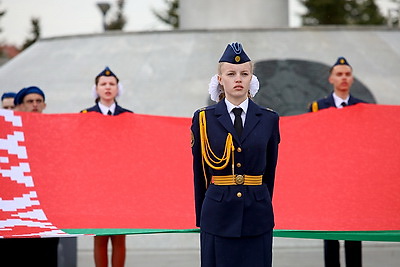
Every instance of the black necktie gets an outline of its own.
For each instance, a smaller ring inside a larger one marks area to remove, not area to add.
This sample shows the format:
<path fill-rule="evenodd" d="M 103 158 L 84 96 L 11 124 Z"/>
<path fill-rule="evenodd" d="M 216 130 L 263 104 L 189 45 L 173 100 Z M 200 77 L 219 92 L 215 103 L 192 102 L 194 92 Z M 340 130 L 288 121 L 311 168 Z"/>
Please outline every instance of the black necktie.
<path fill-rule="evenodd" d="M 342 102 L 341 105 L 343 107 L 347 106 L 346 102 Z"/>
<path fill-rule="evenodd" d="M 112 113 L 110 109 L 107 113 L 107 115 L 110 115 L 111 117 Z"/>
<path fill-rule="evenodd" d="M 235 108 L 232 110 L 235 116 L 234 125 L 235 130 L 236 130 L 239 136 L 240 137 L 242 133 L 243 128 L 242 117 L 241 119 L 242 108 Z"/>

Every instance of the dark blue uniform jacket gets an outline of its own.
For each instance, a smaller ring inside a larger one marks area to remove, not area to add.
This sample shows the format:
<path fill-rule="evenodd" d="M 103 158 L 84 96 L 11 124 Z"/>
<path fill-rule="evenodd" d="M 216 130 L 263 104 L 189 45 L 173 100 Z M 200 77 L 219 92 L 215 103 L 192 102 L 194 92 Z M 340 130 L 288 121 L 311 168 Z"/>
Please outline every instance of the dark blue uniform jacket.
<path fill-rule="evenodd" d="M 196 214 L 196 224 L 203 231 L 216 235 L 227 237 L 255 236 L 270 231 L 274 226 L 274 218 L 271 199 L 273 192 L 278 152 L 278 145 L 280 141 L 279 124 L 279 116 L 274 111 L 260 107 L 250 100 L 241 139 L 237 135 L 230 117 L 224 99 L 217 104 L 205 108 L 208 138 L 212 149 L 217 156 L 221 157 L 225 146 L 225 142 L 228 132 L 232 133 L 235 149 L 234 155 L 235 163 L 235 174 L 262 175 L 263 185 L 210 185 L 211 175 L 232 175 L 232 169 L 231 162 L 224 170 L 215 170 L 205 165 L 207 179 L 203 171 L 199 127 L 199 110 L 195 112 L 191 128 L 194 140 L 192 145 Z M 240 147 L 241 153 L 236 149 Z M 242 194 L 239 198 L 238 192 Z"/>
<path fill-rule="evenodd" d="M 132 111 L 127 109 L 123 108 L 117 104 L 116 105 L 115 111 L 113 115 L 118 115 L 125 112 L 129 112 L 132 113 Z M 81 113 L 84 112 L 97 112 L 102 113 L 98 104 L 95 105 L 85 110 L 82 110 Z"/>
<path fill-rule="evenodd" d="M 316 101 L 318 105 L 318 110 L 323 109 L 325 109 L 331 107 L 336 107 L 335 102 L 333 97 L 333 93 L 331 93 L 331 94 L 324 98 L 320 99 Z M 348 105 L 353 105 L 359 103 L 366 103 L 366 102 L 360 99 L 358 99 L 350 95 L 348 103 Z M 310 105 L 309 110 L 310 111 L 312 111 L 312 105 Z"/>

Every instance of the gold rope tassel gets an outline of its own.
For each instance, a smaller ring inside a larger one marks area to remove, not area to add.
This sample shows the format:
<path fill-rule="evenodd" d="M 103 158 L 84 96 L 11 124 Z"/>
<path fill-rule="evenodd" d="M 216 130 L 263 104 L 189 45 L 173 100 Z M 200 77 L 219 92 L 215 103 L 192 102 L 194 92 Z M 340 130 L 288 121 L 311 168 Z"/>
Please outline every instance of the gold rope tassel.
<path fill-rule="evenodd" d="M 207 131 L 205 111 L 201 111 L 199 115 L 200 136 L 201 142 L 201 150 L 203 161 L 203 166 L 204 176 L 206 180 L 206 188 L 208 184 L 205 170 L 204 162 L 206 162 L 208 166 L 216 170 L 221 170 L 225 168 L 228 164 L 232 155 L 232 171 L 234 171 L 234 155 L 233 151 L 234 151 L 233 141 L 231 133 L 228 133 L 226 140 L 224 152 L 222 157 L 218 157 L 212 150 L 210 144 L 208 140 Z"/>

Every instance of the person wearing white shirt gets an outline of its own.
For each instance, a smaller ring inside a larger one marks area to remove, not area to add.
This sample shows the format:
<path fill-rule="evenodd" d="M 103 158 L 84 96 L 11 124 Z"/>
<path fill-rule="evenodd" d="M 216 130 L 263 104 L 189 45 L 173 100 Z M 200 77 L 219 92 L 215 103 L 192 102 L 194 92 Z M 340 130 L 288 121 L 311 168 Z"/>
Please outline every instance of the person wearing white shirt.
<path fill-rule="evenodd" d="M 335 63 L 330 70 L 330 74 L 328 80 L 332 84 L 333 88 L 333 92 L 326 97 L 312 102 L 309 108 L 309 112 L 315 112 L 321 109 L 329 108 L 331 107 L 342 108 L 346 106 L 353 105 L 360 103 L 365 103 L 365 101 L 354 97 L 350 94 L 350 90 L 352 85 L 354 81 L 353 71 L 350 65 L 344 57 L 339 57 Z"/>
<path fill-rule="evenodd" d="M 257 77 L 253 75 L 253 65 L 240 43 L 233 43 L 228 45 L 219 62 L 218 74 L 212 78 L 209 89 L 211 99 L 218 103 L 195 111 L 191 125 L 196 218 L 196 224 L 200 229 L 201 261 L 201 267 L 231 266 L 240 267 L 270 267 L 272 263 L 272 232 L 274 225 L 274 216 L 272 206 L 272 201 L 278 152 L 278 146 L 280 142 L 279 123 L 279 114 L 267 108 L 261 107 L 251 100 L 259 88 Z"/>
<path fill-rule="evenodd" d="M 94 96 L 96 96 L 96 104 L 92 107 L 81 111 L 81 113 L 93 112 L 97 112 L 107 116 L 113 116 L 128 112 L 129 113 L 133 113 L 132 111 L 121 107 L 117 103 L 115 98 L 121 94 L 121 86 L 118 78 L 107 66 L 103 71 L 98 74 L 95 79 L 95 84 L 93 88 Z M 94 258 L 96 267 L 108 267 L 108 243 L 111 239 L 112 247 L 112 267 L 122 267 L 125 265 L 126 251 L 126 235 L 105 235 L 103 236 L 94 236 Z"/>
<path fill-rule="evenodd" d="M 309 108 L 309 112 L 316 112 L 322 109 L 331 108 L 342 108 L 360 103 L 365 103 L 365 101 L 354 97 L 349 93 L 354 80 L 353 71 L 352 67 L 344 57 L 339 57 L 330 70 L 329 81 L 333 87 L 333 92 L 325 98 L 314 101 Z M 362 246 L 361 241 L 344 241 L 345 249 L 345 261 L 347 267 L 362 267 Z M 340 267 L 340 245 L 338 240 L 324 240 L 324 257 L 325 267 Z"/>

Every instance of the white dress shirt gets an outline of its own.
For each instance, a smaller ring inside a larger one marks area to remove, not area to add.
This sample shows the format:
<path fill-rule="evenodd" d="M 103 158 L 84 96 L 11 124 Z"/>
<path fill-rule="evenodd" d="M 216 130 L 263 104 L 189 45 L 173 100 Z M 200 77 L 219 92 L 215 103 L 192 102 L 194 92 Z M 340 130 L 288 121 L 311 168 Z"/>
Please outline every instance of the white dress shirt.
<path fill-rule="evenodd" d="M 343 99 L 338 96 L 334 93 L 333 92 L 333 97 L 335 104 L 336 107 L 339 108 L 343 108 L 342 104 L 343 102 L 347 104 L 345 105 L 348 105 L 349 97 L 351 96 L 349 96 L 345 99 Z"/>
<path fill-rule="evenodd" d="M 98 102 L 99 107 L 103 115 L 108 115 L 108 111 L 111 111 L 113 115 L 115 112 L 116 105 L 115 102 L 109 107 L 108 107 L 104 105 L 100 102 Z"/>
<path fill-rule="evenodd" d="M 233 124 L 234 122 L 235 116 L 232 110 L 235 108 L 242 108 L 243 111 L 241 115 L 243 126 L 244 127 L 246 115 L 248 107 L 248 98 L 244 101 L 238 106 L 236 106 L 231 103 L 225 98 L 225 102 L 227 107 L 227 110 L 230 115 Z"/>

